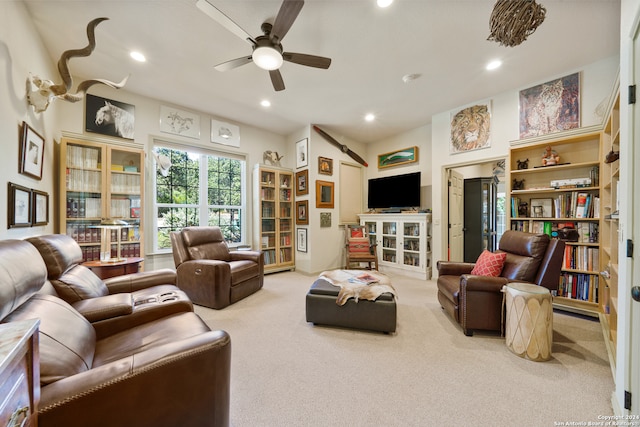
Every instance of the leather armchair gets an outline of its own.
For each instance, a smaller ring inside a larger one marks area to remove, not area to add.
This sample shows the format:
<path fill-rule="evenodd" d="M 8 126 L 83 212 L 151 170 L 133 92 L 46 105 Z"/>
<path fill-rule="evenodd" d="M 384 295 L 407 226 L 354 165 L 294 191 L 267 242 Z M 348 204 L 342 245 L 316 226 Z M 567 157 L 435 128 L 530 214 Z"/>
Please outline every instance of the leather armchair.
<path fill-rule="evenodd" d="M 501 291 L 503 286 L 511 282 L 521 282 L 530 283 L 546 287 L 551 290 L 557 290 L 565 245 L 564 241 L 549 238 L 546 234 L 531 234 L 518 231 L 508 230 L 502 236 L 499 244 L 500 252 L 507 253 L 500 277 L 479 276 L 470 274 L 475 264 L 471 263 L 441 261 L 437 263 L 438 274 L 437 284 L 439 301 L 443 309 L 448 313 L 460 324 L 465 335 L 472 337 L 474 330 L 502 331 L 502 303 L 503 295 Z"/>
<path fill-rule="evenodd" d="M 230 382 L 230 337 L 225 331 L 213 331 L 192 311 L 171 314 L 143 323 L 119 323 L 106 334 L 97 329 L 73 307 L 55 294 L 47 279 L 47 266 L 36 248 L 25 240 L 1 240 L 0 245 L 0 313 L 0 323 L 40 318 L 39 345 L 40 399 L 38 407 L 38 425 L 42 427 L 127 426 L 171 427 L 178 426 L 227 426 L 229 422 Z"/>
<path fill-rule="evenodd" d="M 174 313 L 193 311 L 193 306 L 187 295 L 176 286 L 176 272 L 170 269 L 142 272 L 102 280 L 89 269 L 82 265 L 82 251 L 77 242 L 69 236 L 60 234 L 52 234 L 33 237 L 26 239 L 38 250 L 47 268 L 48 279 L 55 291 L 53 294 L 63 299 L 92 323 L 95 328 L 104 329 L 105 334 L 111 329 L 119 329 L 118 323 L 133 324 L 141 324 Z"/>
<path fill-rule="evenodd" d="M 219 227 L 186 227 L 179 231 L 170 233 L 177 276 L 177 284 L 180 289 L 184 290 L 191 300 L 196 304 L 216 309 L 221 309 L 250 295 L 262 288 L 264 279 L 264 254 L 260 251 L 230 251 Z"/>

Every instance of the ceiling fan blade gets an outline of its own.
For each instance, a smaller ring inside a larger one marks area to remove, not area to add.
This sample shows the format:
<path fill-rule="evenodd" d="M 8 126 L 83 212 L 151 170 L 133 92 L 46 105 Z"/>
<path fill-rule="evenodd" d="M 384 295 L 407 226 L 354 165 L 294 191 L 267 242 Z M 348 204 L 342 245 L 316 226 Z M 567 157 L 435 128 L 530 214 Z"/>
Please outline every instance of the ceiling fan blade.
<path fill-rule="evenodd" d="M 277 42 L 281 42 L 293 24 L 304 4 L 304 0 L 284 0 L 274 22 L 270 35 L 271 40 L 277 39 Z"/>
<path fill-rule="evenodd" d="M 207 1 L 205 0 L 197 0 L 196 6 L 202 11 L 232 33 L 253 45 L 257 44 L 256 43 L 252 36 L 244 30 L 230 18 L 221 11 Z"/>
<path fill-rule="evenodd" d="M 302 65 L 307 66 L 324 69 L 328 69 L 331 63 L 331 58 L 305 54 L 288 52 L 283 52 L 283 59 L 286 61 Z"/>
<path fill-rule="evenodd" d="M 277 70 L 270 70 L 269 72 L 272 83 L 273 86 L 276 91 L 281 91 L 285 89 L 285 87 L 283 79 L 281 73 Z"/>
<path fill-rule="evenodd" d="M 218 71 L 227 71 L 241 66 L 252 62 L 252 56 L 242 57 L 238 58 L 218 64 L 214 68 Z"/>
<path fill-rule="evenodd" d="M 313 129 L 329 142 L 351 157 L 353 159 L 364 166 L 368 168 L 368 163 L 362 158 L 354 152 L 348 148 L 345 144 L 342 144 L 330 135 L 316 125 L 312 125 Z"/>

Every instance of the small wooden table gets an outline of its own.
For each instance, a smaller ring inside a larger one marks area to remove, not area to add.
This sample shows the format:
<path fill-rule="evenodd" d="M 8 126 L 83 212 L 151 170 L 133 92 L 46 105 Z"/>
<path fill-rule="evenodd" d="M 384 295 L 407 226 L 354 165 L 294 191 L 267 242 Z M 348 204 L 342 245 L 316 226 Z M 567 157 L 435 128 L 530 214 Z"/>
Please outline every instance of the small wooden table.
<path fill-rule="evenodd" d="M 140 257 L 130 257 L 118 262 L 88 261 L 82 264 L 92 270 L 96 275 L 102 279 L 104 279 L 138 272 L 140 267 L 140 263 L 145 259 Z"/>

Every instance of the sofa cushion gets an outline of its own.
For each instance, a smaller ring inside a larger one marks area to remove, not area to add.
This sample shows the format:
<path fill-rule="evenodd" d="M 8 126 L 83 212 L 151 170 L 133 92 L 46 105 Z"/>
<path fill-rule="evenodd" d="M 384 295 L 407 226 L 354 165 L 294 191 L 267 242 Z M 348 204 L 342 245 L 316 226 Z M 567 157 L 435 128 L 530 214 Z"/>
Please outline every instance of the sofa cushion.
<path fill-rule="evenodd" d="M 63 300 L 55 296 L 38 294 L 33 296 L 4 319 L 5 322 L 38 318 L 41 320 L 39 334 L 40 372 L 40 380 L 42 386 L 59 380 L 91 369 L 93 362 L 96 341 L 94 328 L 84 317 Z"/>
<path fill-rule="evenodd" d="M 229 262 L 231 274 L 231 285 L 234 286 L 238 284 L 259 276 L 260 272 L 259 265 L 253 261 L 247 260 L 240 260 L 236 261 L 231 261 Z"/>
<path fill-rule="evenodd" d="M 202 334 L 210 330 L 197 314 L 191 312 L 177 314 L 163 318 L 162 321 L 149 322 L 130 328 L 125 331 L 112 335 L 97 342 L 94 361 L 94 367 L 98 367 L 136 354 L 149 349 L 158 348 L 162 345 Z"/>
<path fill-rule="evenodd" d="M 502 252 L 493 253 L 485 249 L 480 255 L 477 260 L 474 267 L 471 272 L 472 275 L 487 276 L 497 277 L 501 274 L 507 254 Z"/>

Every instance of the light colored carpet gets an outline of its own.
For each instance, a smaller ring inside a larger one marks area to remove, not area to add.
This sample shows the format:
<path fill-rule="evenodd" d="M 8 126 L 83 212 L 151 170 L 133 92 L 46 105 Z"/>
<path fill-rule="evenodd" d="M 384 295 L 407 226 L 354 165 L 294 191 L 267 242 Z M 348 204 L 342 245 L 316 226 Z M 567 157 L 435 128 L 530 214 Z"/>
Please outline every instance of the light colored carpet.
<path fill-rule="evenodd" d="M 312 325 L 305 321 L 305 295 L 315 278 L 294 272 L 265 275 L 265 287 L 257 293 L 222 310 L 197 307 L 196 311 L 211 328 L 229 331 L 232 343 L 231 400 L 231 423 L 233 427 L 257 426 L 554 426 L 556 422 L 596 422 L 599 415 L 612 415 L 611 398 L 614 385 L 600 325 L 597 321 L 555 311 L 553 358 L 546 362 L 535 362 L 519 358 L 508 350 L 502 336 L 478 333 L 467 338 L 458 326 L 441 308 L 436 299 L 436 283 L 392 275 L 392 282 L 398 293 L 398 331 L 393 335 Z"/>

